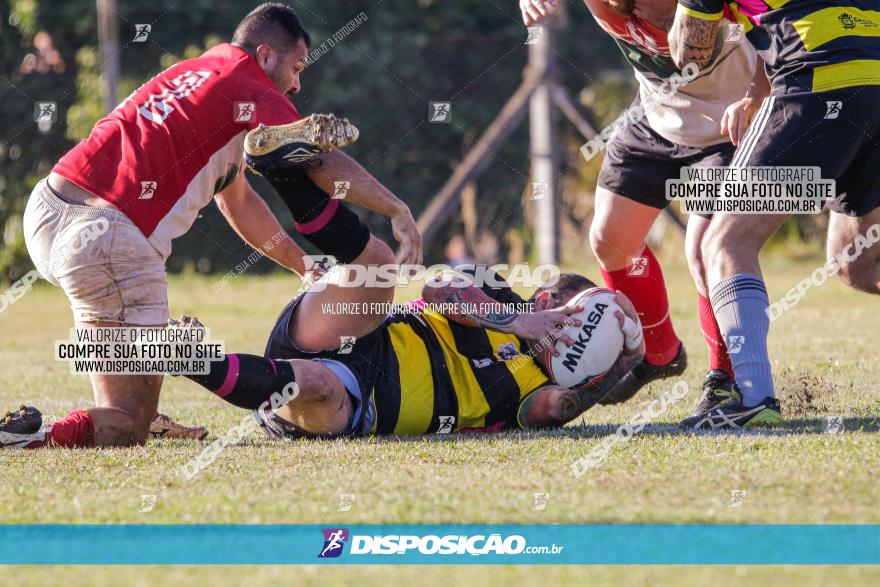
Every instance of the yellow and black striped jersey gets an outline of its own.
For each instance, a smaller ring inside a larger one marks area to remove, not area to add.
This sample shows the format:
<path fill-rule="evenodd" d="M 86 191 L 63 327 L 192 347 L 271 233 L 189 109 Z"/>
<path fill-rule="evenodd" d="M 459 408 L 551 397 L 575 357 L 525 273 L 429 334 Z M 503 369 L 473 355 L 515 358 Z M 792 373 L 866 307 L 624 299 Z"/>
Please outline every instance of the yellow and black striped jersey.
<path fill-rule="evenodd" d="M 516 413 L 521 399 L 536 389 L 549 383 L 547 375 L 527 353 L 526 343 L 515 336 L 487 329 L 465 326 L 449 320 L 441 314 L 426 308 L 420 311 L 389 316 L 379 335 L 378 349 L 365 358 L 377 362 L 371 397 L 376 409 L 376 421 L 373 432 L 380 434 L 418 435 L 427 433 L 478 430 L 493 431 L 516 426 Z M 492 296 L 504 303 L 521 303 L 522 299 L 510 290 L 501 290 L 502 294 Z"/>
<path fill-rule="evenodd" d="M 871 0 L 679 0 L 680 9 L 691 16 L 708 20 L 720 19 L 725 3 L 729 6 L 750 40 L 766 63 L 774 94 L 819 92 L 855 86 L 880 85 L 880 1 Z"/>

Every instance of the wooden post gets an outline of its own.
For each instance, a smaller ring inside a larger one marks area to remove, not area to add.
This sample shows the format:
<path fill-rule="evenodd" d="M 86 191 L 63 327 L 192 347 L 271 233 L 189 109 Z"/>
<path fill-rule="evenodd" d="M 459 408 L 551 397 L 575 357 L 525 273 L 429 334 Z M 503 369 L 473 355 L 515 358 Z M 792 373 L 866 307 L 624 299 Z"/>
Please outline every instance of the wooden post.
<path fill-rule="evenodd" d="M 540 80 L 530 99 L 530 141 L 532 189 L 526 192 L 531 193 L 530 202 L 536 207 L 535 224 L 535 237 L 538 261 L 542 264 L 556 264 L 559 259 L 559 155 L 556 116 L 552 94 L 552 81 L 555 73 L 554 62 L 555 26 L 549 21 L 543 28 L 538 41 L 529 45 L 529 67 L 531 74 Z"/>
<path fill-rule="evenodd" d="M 459 204 L 460 193 L 464 186 L 478 178 L 495 158 L 497 150 L 523 119 L 527 110 L 528 101 L 535 88 L 535 80 L 527 77 L 505 105 L 461 163 L 418 218 L 417 225 L 422 237 L 423 247 L 427 248 L 449 217 Z"/>
<path fill-rule="evenodd" d="M 102 95 L 106 113 L 112 111 L 118 103 L 117 96 L 117 91 L 120 75 L 120 70 L 118 28 L 118 13 L 117 0 L 97 0 L 98 29 L 103 81 Z"/>
<path fill-rule="evenodd" d="M 527 110 L 530 114 L 531 146 L 531 182 L 540 186 L 528 186 L 528 204 L 536 207 L 535 221 L 536 241 L 539 262 L 555 264 L 559 259 L 559 222 L 560 214 L 559 179 L 560 156 L 556 116 L 557 108 L 588 141 L 596 135 L 594 125 L 555 77 L 555 41 L 558 30 L 564 26 L 567 17 L 565 4 L 561 2 L 554 14 L 544 24 L 539 42 L 529 44 L 529 60 L 523 76 L 523 82 L 419 217 L 417 222 L 424 248 L 428 248 L 444 224 L 461 203 L 460 196 L 465 186 L 476 181 L 495 158 L 497 150 L 524 118 Z M 666 208 L 666 213 L 683 231 L 683 225 L 671 208 Z"/>

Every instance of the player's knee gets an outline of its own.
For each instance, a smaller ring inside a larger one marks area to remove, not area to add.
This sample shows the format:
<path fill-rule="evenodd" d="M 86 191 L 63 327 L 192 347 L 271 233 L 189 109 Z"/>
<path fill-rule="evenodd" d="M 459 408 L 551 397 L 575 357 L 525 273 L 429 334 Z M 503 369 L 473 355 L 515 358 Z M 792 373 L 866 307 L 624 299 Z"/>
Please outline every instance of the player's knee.
<path fill-rule="evenodd" d="M 325 370 L 315 375 L 312 382 L 311 387 L 310 399 L 315 402 L 328 402 L 344 391 L 336 376 Z"/>
<path fill-rule="evenodd" d="M 685 252 L 687 261 L 692 273 L 697 272 L 702 269 L 704 256 L 702 240 L 690 239 L 686 242 Z"/>
<path fill-rule="evenodd" d="M 306 360 L 295 360 L 294 366 L 296 381 L 299 391 L 295 399 L 300 402 L 313 403 L 319 403 L 328 402 L 345 393 L 344 386 L 336 375 L 326 366 Z"/>
<path fill-rule="evenodd" d="M 722 253 L 716 248 L 723 240 L 720 236 L 716 238 L 715 232 L 710 228 L 706 233 L 700 243 L 700 258 L 703 265 L 704 272 L 711 272 L 718 261 L 719 263 Z M 713 251 L 718 251 L 714 256 Z"/>
<path fill-rule="evenodd" d="M 880 266 L 875 263 L 849 263 L 841 261 L 838 275 L 843 282 L 850 287 L 859 291 L 876 294 L 880 292 Z"/>
<path fill-rule="evenodd" d="M 149 430 L 152 414 L 149 418 L 143 417 L 138 414 L 133 414 L 126 410 L 117 408 L 109 411 L 103 417 L 99 416 L 100 430 L 100 438 L 99 443 L 103 446 L 124 447 L 138 445 L 144 445 L 149 437 Z"/>
<path fill-rule="evenodd" d="M 706 280 L 707 270 L 704 261 L 704 254 L 701 241 L 694 241 L 688 240 L 686 244 L 686 258 L 690 272 L 695 282 L 696 287 L 701 294 L 705 292 L 707 287 Z"/>
<path fill-rule="evenodd" d="M 150 434 L 150 425 L 155 416 L 155 412 L 152 410 L 148 411 L 144 410 L 140 410 L 135 414 L 130 414 L 129 432 L 132 445 L 142 445 L 146 443 Z"/>
<path fill-rule="evenodd" d="M 638 255 L 642 250 L 626 250 L 631 248 L 635 249 L 639 247 L 631 247 L 606 227 L 593 223 L 590 228 L 589 238 L 591 247 L 594 254 L 604 267 L 614 269 L 622 268 L 626 266 L 630 257 Z"/>
<path fill-rule="evenodd" d="M 305 238 L 323 253 L 332 256 L 340 263 L 351 263 L 363 255 L 367 245 L 372 236 L 367 226 L 353 210 L 336 200 L 331 199 L 327 203 L 321 216 L 306 223 L 297 222 L 296 228 Z"/>
<path fill-rule="evenodd" d="M 143 446 L 147 441 L 149 437 L 149 422 L 144 426 L 139 424 L 133 425 L 130 436 L 131 440 L 131 445 Z"/>
<path fill-rule="evenodd" d="M 383 241 L 376 237 L 371 235 L 371 236 L 363 252 L 352 263 L 364 265 L 392 265 L 395 261 L 395 257 L 393 252 L 389 246 Z"/>
<path fill-rule="evenodd" d="M 713 224 L 707 230 L 700 244 L 700 256 L 705 270 L 711 269 L 714 265 L 721 264 L 731 257 L 736 257 L 749 252 L 750 246 L 746 239 L 738 238 L 736 229 L 727 224 Z M 759 249 L 755 249 L 755 255 Z"/>

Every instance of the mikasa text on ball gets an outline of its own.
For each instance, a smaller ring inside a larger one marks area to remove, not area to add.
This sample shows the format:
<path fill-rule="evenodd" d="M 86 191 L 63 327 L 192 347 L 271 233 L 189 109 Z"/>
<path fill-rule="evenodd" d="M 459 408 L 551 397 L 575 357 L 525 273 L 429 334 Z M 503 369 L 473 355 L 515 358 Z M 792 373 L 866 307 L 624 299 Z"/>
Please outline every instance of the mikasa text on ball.
<path fill-rule="evenodd" d="M 579 389 L 591 386 L 600 380 L 614 364 L 622 351 L 624 343 L 624 337 L 616 312 L 623 312 L 615 299 L 616 294 L 612 291 L 604 288 L 594 287 L 575 295 L 566 305 L 571 306 L 583 306 L 584 310 L 571 316 L 581 321 L 581 326 L 566 325 L 562 330 L 576 342 L 570 347 L 558 339 L 555 344 L 560 356 L 552 356 L 549 350 L 545 350 L 545 357 L 552 379 L 561 386 L 572 389 Z"/>

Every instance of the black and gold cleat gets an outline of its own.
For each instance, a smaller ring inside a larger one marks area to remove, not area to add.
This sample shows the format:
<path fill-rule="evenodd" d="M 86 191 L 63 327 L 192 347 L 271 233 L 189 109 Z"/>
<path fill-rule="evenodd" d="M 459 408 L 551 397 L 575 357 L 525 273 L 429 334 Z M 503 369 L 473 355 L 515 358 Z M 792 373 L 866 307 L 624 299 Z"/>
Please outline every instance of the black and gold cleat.
<path fill-rule="evenodd" d="M 202 440 L 206 438 L 208 434 L 207 428 L 200 426 L 187 426 L 180 424 L 164 414 L 157 413 L 150 425 L 150 434 L 155 439 L 159 439 L 164 438 Z"/>
<path fill-rule="evenodd" d="M 334 149 L 342 148 L 355 142 L 359 135 L 358 129 L 345 118 L 338 118 L 332 114 L 314 114 L 289 124 L 274 126 L 261 125 L 247 133 L 244 144 L 245 160 L 249 168 L 258 173 L 279 169 L 287 169 L 304 163 Z"/>
<path fill-rule="evenodd" d="M 17 411 L 7 412 L 0 422 L 0 448 L 27 448 L 35 446 L 40 446 L 45 443 L 46 431 L 43 427 L 43 421 L 41 412 L 35 408 L 30 406 L 20 405 Z"/>

